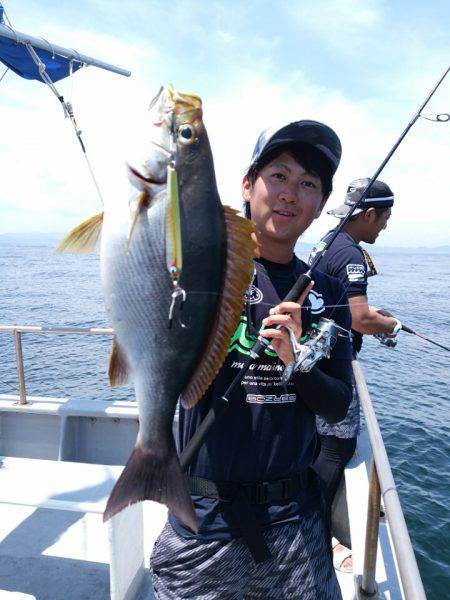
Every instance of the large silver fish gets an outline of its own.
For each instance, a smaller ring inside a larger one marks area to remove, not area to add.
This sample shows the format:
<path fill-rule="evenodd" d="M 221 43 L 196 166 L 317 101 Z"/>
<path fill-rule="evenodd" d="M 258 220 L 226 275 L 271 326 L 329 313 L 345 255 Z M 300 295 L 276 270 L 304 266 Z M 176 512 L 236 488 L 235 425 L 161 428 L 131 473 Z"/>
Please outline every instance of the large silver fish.
<path fill-rule="evenodd" d="M 82 251 L 90 248 L 97 238 L 101 227 L 101 273 L 107 313 L 116 334 L 110 365 L 111 383 L 120 383 L 129 372 L 134 382 L 139 411 L 139 431 L 136 444 L 110 496 L 104 515 L 105 521 L 129 504 L 148 499 L 163 503 L 191 529 L 197 532 L 198 524 L 184 475 L 181 470 L 172 433 L 172 423 L 177 402 L 180 397 L 185 406 L 192 407 L 204 393 L 217 373 L 226 355 L 230 338 L 237 325 L 243 304 L 243 294 L 250 282 L 255 245 L 251 238 L 251 223 L 222 205 L 217 191 L 211 150 L 202 118 L 202 105 L 199 97 L 175 92 L 169 85 L 160 91 L 152 106 L 153 130 L 150 153 L 142 164 L 128 166 L 128 173 L 135 190 L 130 201 L 108 202 L 103 214 L 97 215 L 71 232 L 60 245 L 59 250 Z"/>

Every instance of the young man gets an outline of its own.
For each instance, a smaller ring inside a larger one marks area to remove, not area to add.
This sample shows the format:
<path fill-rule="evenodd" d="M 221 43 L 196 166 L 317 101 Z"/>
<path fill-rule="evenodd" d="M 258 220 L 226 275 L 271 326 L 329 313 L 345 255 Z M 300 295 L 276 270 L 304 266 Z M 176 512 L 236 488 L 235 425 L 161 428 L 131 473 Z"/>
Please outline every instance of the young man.
<path fill-rule="evenodd" d="M 151 560 L 154 588 L 157 599 L 268 599 L 336 600 L 341 596 L 331 561 L 327 531 L 321 508 L 321 496 L 316 478 L 311 469 L 316 443 L 315 414 L 331 423 L 343 419 L 351 399 L 351 345 L 348 338 L 340 337 L 329 359 L 320 361 L 309 373 L 296 373 L 285 387 L 280 379 L 284 368 L 293 358 L 288 328 L 300 339 L 322 317 L 328 317 L 332 306 L 345 294 L 340 283 L 319 272 L 314 274 L 314 289 L 308 288 L 297 303 L 282 301 L 298 277 L 307 270 L 307 265 L 295 257 L 293 250 L 299 237 L 319 215 L 332 189 L 332 178 L 340 160 L 341 146 L 338 137 L 329 127 L 314 121 L 297 121 L 272 132 L 263 132 L 258 141 L 242 188 L 248 214 L 254 222 L 261 257 L 256 261 L 254 278 L 246 296 L 246 304 L 239 327 L 232 338 L 227 359 L 207 393 L 190 411 L 180 408 L 179 446 L 183 449 L 211 407 L 215 405 L 238 373 L 259 332 L 272 341 L 271 345 L 251 367 L 230 399 L 228 410 L 215 425 L 188 469 L 188 479 L 195 508 L 202 525 L 196 536 L 172 515 L 156 543 Z M 350 326 L 349 310 L 345 307 L 334 312 L 333 319 L 347 331 Z"/>
<path fill-rule="evenodd" d="M 381 181 L 376 180 L 370 190 L 361 208 L 356 209 L 351 218 L 318 265 L 318 269 L 339 279 L 343 284 L 348 296 L 352 320 L 353 352 L 355 359 L 362 346 L 363 334 L 381 334 L 386 338 L 394 338 L 401 327 L 400 321 L 391 316 L 387 316 L 368 304 L 367 293 L 367 278 L 377 273 L 367 252 L 360 246 L 360 242 L 374 244 L 379 234 L 386 228 L 394 201 L 394 196 L 389 186 Z M 346 417 L 342 422 L 331 425 L 318 416 L 316 420 L 321 442 L 321 449 L 314 466 L 324 486 L 327 503 L 331 506 L 346 464 L 354 453 L 359 429 L 359 401 L 355 390 L 353 399 Z M 344 203 L 327 212 L 340 219 L 344 218 L 358 200 L 369 182 L 368 178 L 353 180 L 349 185 Z M 333 539 L 334 564 L 337 569 L 347 572 L 352 570 L 351 551 Z M 332 229 L 323 239 L 327 241 L 333 232 Z M 310 263 L 316 254 L 313 249 L 310 258 Z"/>

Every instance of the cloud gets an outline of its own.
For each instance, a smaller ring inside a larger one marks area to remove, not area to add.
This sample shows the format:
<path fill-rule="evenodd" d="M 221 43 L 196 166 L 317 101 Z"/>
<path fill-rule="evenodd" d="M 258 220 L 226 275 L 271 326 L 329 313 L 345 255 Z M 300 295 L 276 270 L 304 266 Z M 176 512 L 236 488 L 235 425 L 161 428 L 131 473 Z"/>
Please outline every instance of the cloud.
<path fill-rule="evenodd" d="M 356 102 L 337 91 L 330 91 L 311 84 L 304 78 L 298 87 L 303 93 L 285 93 L 290 83 L 276 84 L 248 75 L 246 86 L 238 86 L 226 97 L 205 100 L 205 118 L 214 152 L 219 187 L 223 202 L 241 206 L 240 182 L 260 131 L 272 123 L 279 122 L 281 115 L 284 122 L 301 118 L 313 118 L 327 123 L 335 129 L 343 142 L 343 158 L 335 180 L 335 190 L 328 202 L 327 208 L 341 203 L 349 181 L 357 177 L 373 175 L 409 120 L 411 114 L 397 115 L 388 114 L 383 121 L 373 116 L 382 112 L 376 101 Z M 386 180 L 394 190 L 397 202 L 388 228 L 379 241 L 385 245 L 407 245 L 420 244 L 437 245 L 449 243 L 450 201 L 448 162 L 448 136 L 446 124 L 433 124 L 420 119 L 393 157 L 380 178 Z M 316 240 L 337 223 L 334 218 L 323 214 L 304 236 L 308 240 Z M 297 74 L 297 84 L 302 77 Z"/>
<path fill-rule="evenodd" d="M 104 195 L 127 198 L 124 161 L 144 148 L 149 125 L 147 105 L 160 84 L 172 80 L 180 90 L 198 92 L 203 96 L 205 119 L 212 145 L 220 191 L 224 203 L 241 207 L 240 182 L 260 131 L 273 123 L 306 118 L 321 120 L 332 126 L 343 140 L 344 153 L 329 206 L 340 203 L 351 178 L 372 175 L 436 79 L 430 69 L 408 70 L 394 78 L 390 69 L 365 75 L 365 95 L 363 99 L 343 78 L 321 75 L 310 69 L 307 60 L 289 61 L 279 54 L 298 27 L 312 31 L 324 43 L 331 35 L 363 40 L 365 33 L 377 28 L 386 16 L 386 4 L 379 2 L 330 1 L 313 10 L 307 2 L 297 5 L 298 21 L 282 36 L 280 27 L 271 27 L 272 35 L 268 35 L 262 17 L 251 2 L 236 19 L 236 6 L 214 3 L 201 14 L 201 3 L 175 3 L 169 27 L 160 20 L 167 7 L 157 2 L 147 12 L 139 1 L 131 4 L 121 20 L 114 4 L 102 21 L 93 7 L 91 17 L 98 32 L 82 21 L 76 28 L 53 22 L 46 23 L 46 37 L 58 43 L 79 48 L 82 52 L 133 70 L 129 80 L 91 67 L 80 71 L 73 77 L 73 95 L 69 79 L 58 84 L 65 97 L 73 100 L 76 115 L 96 177 Z M 9 74 L 2 83 L 2 109 L 0 113 L 2 183 L 0 187 L 1 231 L 47 230 L 68 229 L 102 208 L 70 123 L 64 119 L 58 102 L 45 86 Z M 450 218 L 449 178 L 447 166 L 449 124 L 436 124 L 419 119 L 382 175 L 397 193 L 394 214 L 379 243 L 405 245 L 417 242 L 432 245 L 447 243 Z M 319 238 L 336 221 L 324 214 L 306 234 L 309 241 Z M 450 81 L 443 85 L 426 112 L 442 112 Z M 134 31 L 126 25 L 131 16 L 142 15 Z M 418 39 L 415 50 L 420 55 L 424 42 Z M 153 33 L 144 35 L 152 18 Z M 123 25 L 112 34 L 112 23 Z M 377 89 L 369 95 L 368 81 Z M 393 82 L 393 93 L 385 84 Z M 164 36 L 168 44 L 159 43 Z"/>
<path fill-rule="evenodd" d="M 313 3 L 287 3 L 286 9 L 290 15 L 302 29 L 310 31 L 320 38 L 323 42 L 336 48 L 345 53 L 355 51 L 355 46 L 359 46 L 367 40 L 367 36 L 374 32 L 382 19 L 384 2 L 379 0 L 337 0 L 317 0 Z"/>

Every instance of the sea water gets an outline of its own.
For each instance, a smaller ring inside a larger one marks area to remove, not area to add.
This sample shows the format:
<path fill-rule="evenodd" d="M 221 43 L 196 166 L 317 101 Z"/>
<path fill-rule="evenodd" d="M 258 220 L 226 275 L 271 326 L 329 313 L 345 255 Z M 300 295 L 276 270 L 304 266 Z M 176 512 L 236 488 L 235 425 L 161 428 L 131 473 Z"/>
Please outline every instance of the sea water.
<path fill-rule="evenodd" d="M 430 599 L 447 598 L 450 585 L 450 489 L 449 484 L 450 462 L 450 354 L 415 337 L 401 332 L 395 349 L 386 348 L 371 336 L 366 336 L 360 358 L 384 439 L 427 594 Z M 97 254 L 87 255 L 55 254 L 50 242 L 19 242 L 0 238 L 0 325 L 18 325 L 108 327 L 104 309 L 99 278 L 99 258 Z M 376 247 L 370 250 L 379 274 L 369 281 L 369 300 L 372 305 L 388 309 L 411 328 L 450 347 L 450 254 L 377 252 Z M 34 395 L 101 399 L 105 400 L 134 399 L 132 386 L 109 389 L 106 372 L 111 342 L 111 336 L 22 334 L 27 394 Z M 0 393 L 18 393 L 13 340 L 11 333 L 0 333 Z"/>

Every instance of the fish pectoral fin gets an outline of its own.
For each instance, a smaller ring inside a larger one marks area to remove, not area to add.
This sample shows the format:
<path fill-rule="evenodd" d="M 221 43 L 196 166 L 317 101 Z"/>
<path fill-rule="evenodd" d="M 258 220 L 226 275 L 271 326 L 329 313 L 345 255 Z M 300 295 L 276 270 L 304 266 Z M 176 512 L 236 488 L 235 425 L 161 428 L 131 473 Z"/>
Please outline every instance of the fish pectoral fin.
<path fill-rule="evenodd" d="M 174 515 L 193 531 L 197 533 L 199 528 L 199 524 L 188 488 L 186 478 L 182 471 L 173 441 L 171 447 L 167 453 L 158 452 L 157 448 L 146 448 L 138 442 L 133 450 L 121 475 L 117 481 L 109 497 L 103 517 L 104 522 L 128 506 L 141 501 L 150 500 L 165 504 Z"/>
<path fill-rule="evenodd" d="M 244 294 L 251 282 L 254 270 L 253 261 L 257 247 L 257 243 L 253 235 L 254 229 L 251 221 L 239 216 L 237 211 L 229 207 L 223 206 L 224 214 L 227 245 L 222 294 L 219 297 L 216 314 L 216 318 L 204 351 L 190 381 L 181 395 L 181 401 L 184 407 L 191 408 L 201 398 L 215 377 L 226 357 L 232 336 L 238 325 L 244 302 Z"/>
<path fill-rule="evenodd" d="M 128 378 L 129 373 L 127 364 L 123 353 L 117 343 L 116 338 L 114 338 L 113 341 L 111 353 L 109 361 L 108 372 L 109 381 L 111 388 L 125 384 Z"/>
<path fill-rule="evenodd" d="M 143 190 L 139 195 L 138 200 L 137 198 L 136 206 L 132 214 L 132 219 L 129 227 L 127 241 L 127 251 L 130 245 L 132 236 L 137 222 L 143 208 L 148 208 L 149 204 L 149 194 L 147 190 Z"/>
<path fill-rule="evenodd" d="M 98 248 L 101 234 L 104 213 L 103 211 L 88 219 L 70 231 L 66 236 L 59 244 L 55 250 L 57 252 L 86 253 L 92 252 Z"/>

